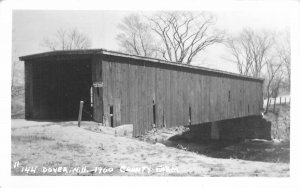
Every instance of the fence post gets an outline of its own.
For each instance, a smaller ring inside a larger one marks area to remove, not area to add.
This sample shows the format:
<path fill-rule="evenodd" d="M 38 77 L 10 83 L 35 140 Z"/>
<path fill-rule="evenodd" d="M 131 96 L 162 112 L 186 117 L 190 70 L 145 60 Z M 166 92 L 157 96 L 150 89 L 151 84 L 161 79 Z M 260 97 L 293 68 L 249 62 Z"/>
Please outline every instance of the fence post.
<path fill-rule="evenodd" d="M 281 104 L 281 96 L 280 98 L 280 106 Z"/>
<path fill-rule="evenodd" d="M 286 96 L 285 98 L 285 105 L 286 103 Z"/>
<path fill-rule="evenodd" d="M 276 98 L 274 98 L 274 102 L 273 111 L 275 114 L 275 108 L 276 102 Z"/>
<path fill-rule="evenodd" d="M 81 120 L 82 116 L 82 112 L 84 101 L 80 101 L 79 113 L 78 120 L 78 127 L 80 127 Z"/>

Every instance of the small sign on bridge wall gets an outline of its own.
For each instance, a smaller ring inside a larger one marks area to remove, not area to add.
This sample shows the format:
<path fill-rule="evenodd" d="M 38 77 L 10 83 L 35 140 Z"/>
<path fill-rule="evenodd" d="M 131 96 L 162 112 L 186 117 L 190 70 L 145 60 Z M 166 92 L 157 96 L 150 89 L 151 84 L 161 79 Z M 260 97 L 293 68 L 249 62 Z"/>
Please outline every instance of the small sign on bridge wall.
<path fill-rule="evenodd" d="M 103 87 L 103 82 L 94 82 L 93 85 L 93 87 Z"/>

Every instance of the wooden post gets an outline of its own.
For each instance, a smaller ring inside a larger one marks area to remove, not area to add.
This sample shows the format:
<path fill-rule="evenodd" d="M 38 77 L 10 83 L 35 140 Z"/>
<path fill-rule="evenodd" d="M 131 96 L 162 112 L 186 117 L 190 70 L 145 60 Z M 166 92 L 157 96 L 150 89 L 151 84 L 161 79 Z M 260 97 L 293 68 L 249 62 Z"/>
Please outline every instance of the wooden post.
<path fill-rule="evenodd" d="M 273 112 L 275 112 L 276 99 L 275 97 L 274 100 Z"/>
<path fill-rule="evenodd" d="M 79 113 L 78 120 L 78 127 L 80 127 L 81 120 L 82 116 L 82 112 L 84 101 L 80 101 Z"/>
<path fill-rule="evenodd" d="M 280 98 L 280 106 L 281 104 L 281 96 Z"/>
<path fill-rule="evenodd" d="M 285 98 L 285 105 L 286 103 L 286 96 Z"/>

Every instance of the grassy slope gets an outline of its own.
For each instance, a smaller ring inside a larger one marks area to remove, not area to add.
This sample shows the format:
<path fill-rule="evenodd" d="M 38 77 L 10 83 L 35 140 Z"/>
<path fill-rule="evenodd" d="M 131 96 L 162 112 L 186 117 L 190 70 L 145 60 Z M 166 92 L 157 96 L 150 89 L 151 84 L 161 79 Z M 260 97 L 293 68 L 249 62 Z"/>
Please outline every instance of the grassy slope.
<path fill-rule="evenodd" d="M 14 162 L 19 161 L 22 166 L 38 166 L 37 173 L 29 173 L 28 175 L 78 175 L 76 173 L 71 173 L 67 174 L 61 173 L 42 173 L 42 166 L 47 167 L 70 167 L 68 168 L 87 166 L 90 170 L 97 166 L 114 168 L 113 172 L 106 174 L 100 174 L 91 172 L 79 175 L 153 175 L 208 176 L 289 176 L 289 164 L 285 163 L 273 163 L 259 162 L 231 159 L 222 159 L 209 157 L 191 152 L 177 149 L 172 147 L 168 147 L 158 144 L 152 144 L 140 141 L 136 139 L 116 136 L 99 132 L 98 133 L 84 129 L 84 127 L 79 128 L 71 124 L 64 123 L 63 125 L 53 125 L 46 124 L 42 126 L 23 127 L 13 126 L 12 131 L 12 175 L 26 175 L 28 174 L 21 171 L 21 167 L 17 168 L 13 167 Z M 153 169 L 160 168 L 163 166 L 177 168 L 178 173 L 166 172 L 158 172 L 154 170 L 149 173 L 136 173 L 130 172 L 124 173 L 120 172 L 120 167 L 124 165 L 130 167 L 150 167 Z"/>

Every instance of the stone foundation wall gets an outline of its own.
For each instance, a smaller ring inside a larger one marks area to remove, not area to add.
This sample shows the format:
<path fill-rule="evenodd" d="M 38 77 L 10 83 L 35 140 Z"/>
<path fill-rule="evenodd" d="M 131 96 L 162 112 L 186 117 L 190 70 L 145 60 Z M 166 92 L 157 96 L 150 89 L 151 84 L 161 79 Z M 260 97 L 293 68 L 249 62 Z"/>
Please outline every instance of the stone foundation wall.
<path fill-rule="evenodd" d="M 271 140 L 271 123 L 262 118 L 262 116 L 251 116 L 249 117 L 239 118 L 214 122 L 218 124 L 219 136 L 219 140 L 233 140 L 254 139 L 262 139 Z M 212 123 L 204 123 L 206 124 L 194 125 L 189 126 L 189 131 L 182 135 L 188 139 L 211 139 L 212 133 L 211 131 Z"/>
<path fill-rule="evenodd" d="M 211 137 L 211 123 L 202 123 L 204 124 L 197 125 L 193 125 L 189 126 L 189 131 L 183 133 L 182 136 L 187 139 L 194 140 L 203 140 L 210 139 Z"/>

